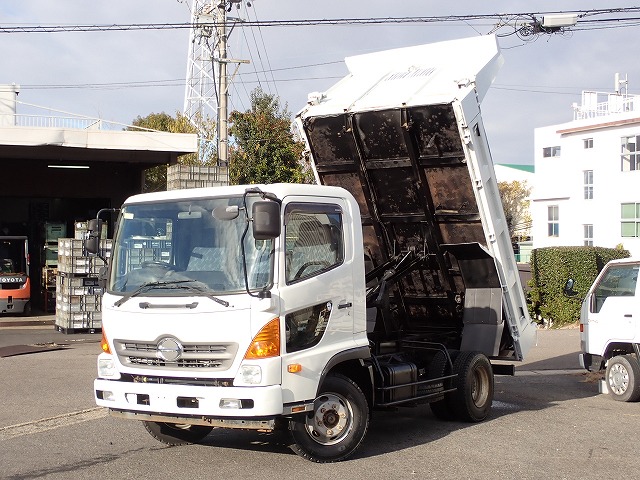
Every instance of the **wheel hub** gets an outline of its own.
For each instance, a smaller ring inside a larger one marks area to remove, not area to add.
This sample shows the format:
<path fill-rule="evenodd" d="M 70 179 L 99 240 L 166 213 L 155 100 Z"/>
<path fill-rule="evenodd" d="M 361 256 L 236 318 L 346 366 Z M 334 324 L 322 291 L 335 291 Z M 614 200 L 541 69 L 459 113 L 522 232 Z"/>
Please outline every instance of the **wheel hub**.
<path fill-rule="evenodd" d="M 615 364 L 612 368 L 609 374 L 609 387 L 613 390 L 616 395 L 621 395 L 627 390 L 629 382 L 629 375 L 626 369 L 620 364 Z"/>
<path fill-rule="evenodd" d="M 487 386 L 489 381 L 488 373 L 481 369 L 476 369 L 473 374 L 473 380 L 471 397 L 473 402 L 477 407 L 481 407 L 487 402 L 489 393 Z"/>
<path fill-rule="evenodd" d="M 329 445 L 338 443 L 344 436 L 348 434 L 353 425 L 353 419 L 351 410 L 347 401 L 341 396 L 334 394 L 325 394 L 318 398 L 315 403 L 313 415 L 307 417 L 306 424 L 310 437 L 320 444 Z"/>

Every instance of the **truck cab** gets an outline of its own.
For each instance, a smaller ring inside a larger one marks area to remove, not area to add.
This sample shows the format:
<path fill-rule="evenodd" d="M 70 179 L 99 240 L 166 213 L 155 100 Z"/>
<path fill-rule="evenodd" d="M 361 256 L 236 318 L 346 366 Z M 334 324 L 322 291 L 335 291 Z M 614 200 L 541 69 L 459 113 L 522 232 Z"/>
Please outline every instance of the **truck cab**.
<path fill-rule="evenodd" d="M 638 288 L 638 274 L 640 270 L 640 259 L 622 259 L 609 262 L 596 278 L 581 306 L 580 325 L 580 339 L 582 352 L 579 356 L 581 366 L 588 370 L 601 370 L 606 366 L 605 381 L 608 391 L 615 400 L 634 401 L 640 399 L 640 364 L 638 363 L 640 338 L 640 292 Z"/>

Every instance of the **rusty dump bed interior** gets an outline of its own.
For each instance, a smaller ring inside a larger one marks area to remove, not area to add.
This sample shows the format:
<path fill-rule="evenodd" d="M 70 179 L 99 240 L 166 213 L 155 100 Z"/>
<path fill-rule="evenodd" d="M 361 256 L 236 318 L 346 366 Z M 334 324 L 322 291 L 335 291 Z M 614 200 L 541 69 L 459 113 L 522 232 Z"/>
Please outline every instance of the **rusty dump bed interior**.
<path fill-rule="evenodd" d="M 452 104 L 441 104 L 307 118 L 303 124 L 321 184 L 344 187 L 355 196 L 361 209 L 365 254 L 376 268 L 398 255 L 412 251 L 416 254 L 409 271 L 397 280 L 389 301 L 395 328 L 416 332 L 430 332 L 434 340 L 459 339 L 462 326 L 462 297 L 465 287 L 457 260 L 450 255 L 454 251 L 461 261 L 470 256 L 474 257 L 486 242 L 485 236 Z M 496 275 L 482 275 L 482 269 L 475 268 L 476 274 L 484 277 L 476 280 L 487 287 L 500 287 Z"/>

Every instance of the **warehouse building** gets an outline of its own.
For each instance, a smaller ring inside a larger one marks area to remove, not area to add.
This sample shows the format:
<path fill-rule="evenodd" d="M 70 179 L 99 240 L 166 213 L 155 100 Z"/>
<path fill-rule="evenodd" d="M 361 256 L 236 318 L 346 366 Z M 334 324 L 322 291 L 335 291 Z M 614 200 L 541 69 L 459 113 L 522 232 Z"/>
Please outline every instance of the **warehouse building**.
<path fill-rule="evenodd" d="M 56 225 L 62 236 L 73 236 L 75 224 L 95 217 L 100 208 L 118 208 L 128 196 L 142 192 L 144 170 L 159 165 L 175 165 L 179 156 L 197 151 L 197 136 L 193 134 L 181 134 L 145 131 L 125 131 L 122 126 L 112 127 L 101 121 L 73 118 L 21 116 L 15 111 L 19 87 L 15 85 L 0 85 L 0 160 L 2 185 L 0 189 L 0 235 L 27 236 L 29 240 L 30 275 L 34 308 L 42 307 L 42 268 L 46 261 L 52 232 L 47 226 Z"/>

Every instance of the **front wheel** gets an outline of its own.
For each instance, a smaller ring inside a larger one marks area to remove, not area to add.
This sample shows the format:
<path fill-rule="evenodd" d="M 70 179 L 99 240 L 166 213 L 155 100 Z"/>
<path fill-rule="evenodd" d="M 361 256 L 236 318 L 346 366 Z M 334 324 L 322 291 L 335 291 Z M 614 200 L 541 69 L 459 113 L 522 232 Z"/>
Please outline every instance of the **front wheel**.
<path fill-rule="evenodd" d="M 640 400 L 640 366 L 634 356 L 630 355 L 624 355 L 622 356 L 615 356 L 608 361 L 606 371 L 606 381 L 609 392 L 614 400 L 626 402 L 634 402 Z"/>
<path fill-rule="evenodd" d="M 369 407 L 365 395 L 357 384 L 350 379 L 340 374 L 333 374 L 326 378 L 314 403 L 313 411 L 295 418 L 290 421 L 289 427 L 294 443 L 291 447 L 293 451 L 299 455 L 312 461 L 323 463 L 343 460 L 352 455 L 360 445 L 367 432 L 369 419 Z"/>
<path fill-rule="evenodd" d="M 175 446 L 196 443 L 205 438 L 213 429 L 213 427 L 197 425 L 175 424 L 161 422 L 143 421 L 144 426 L 148 433 L 157 440 L 168 445 Z"/>

